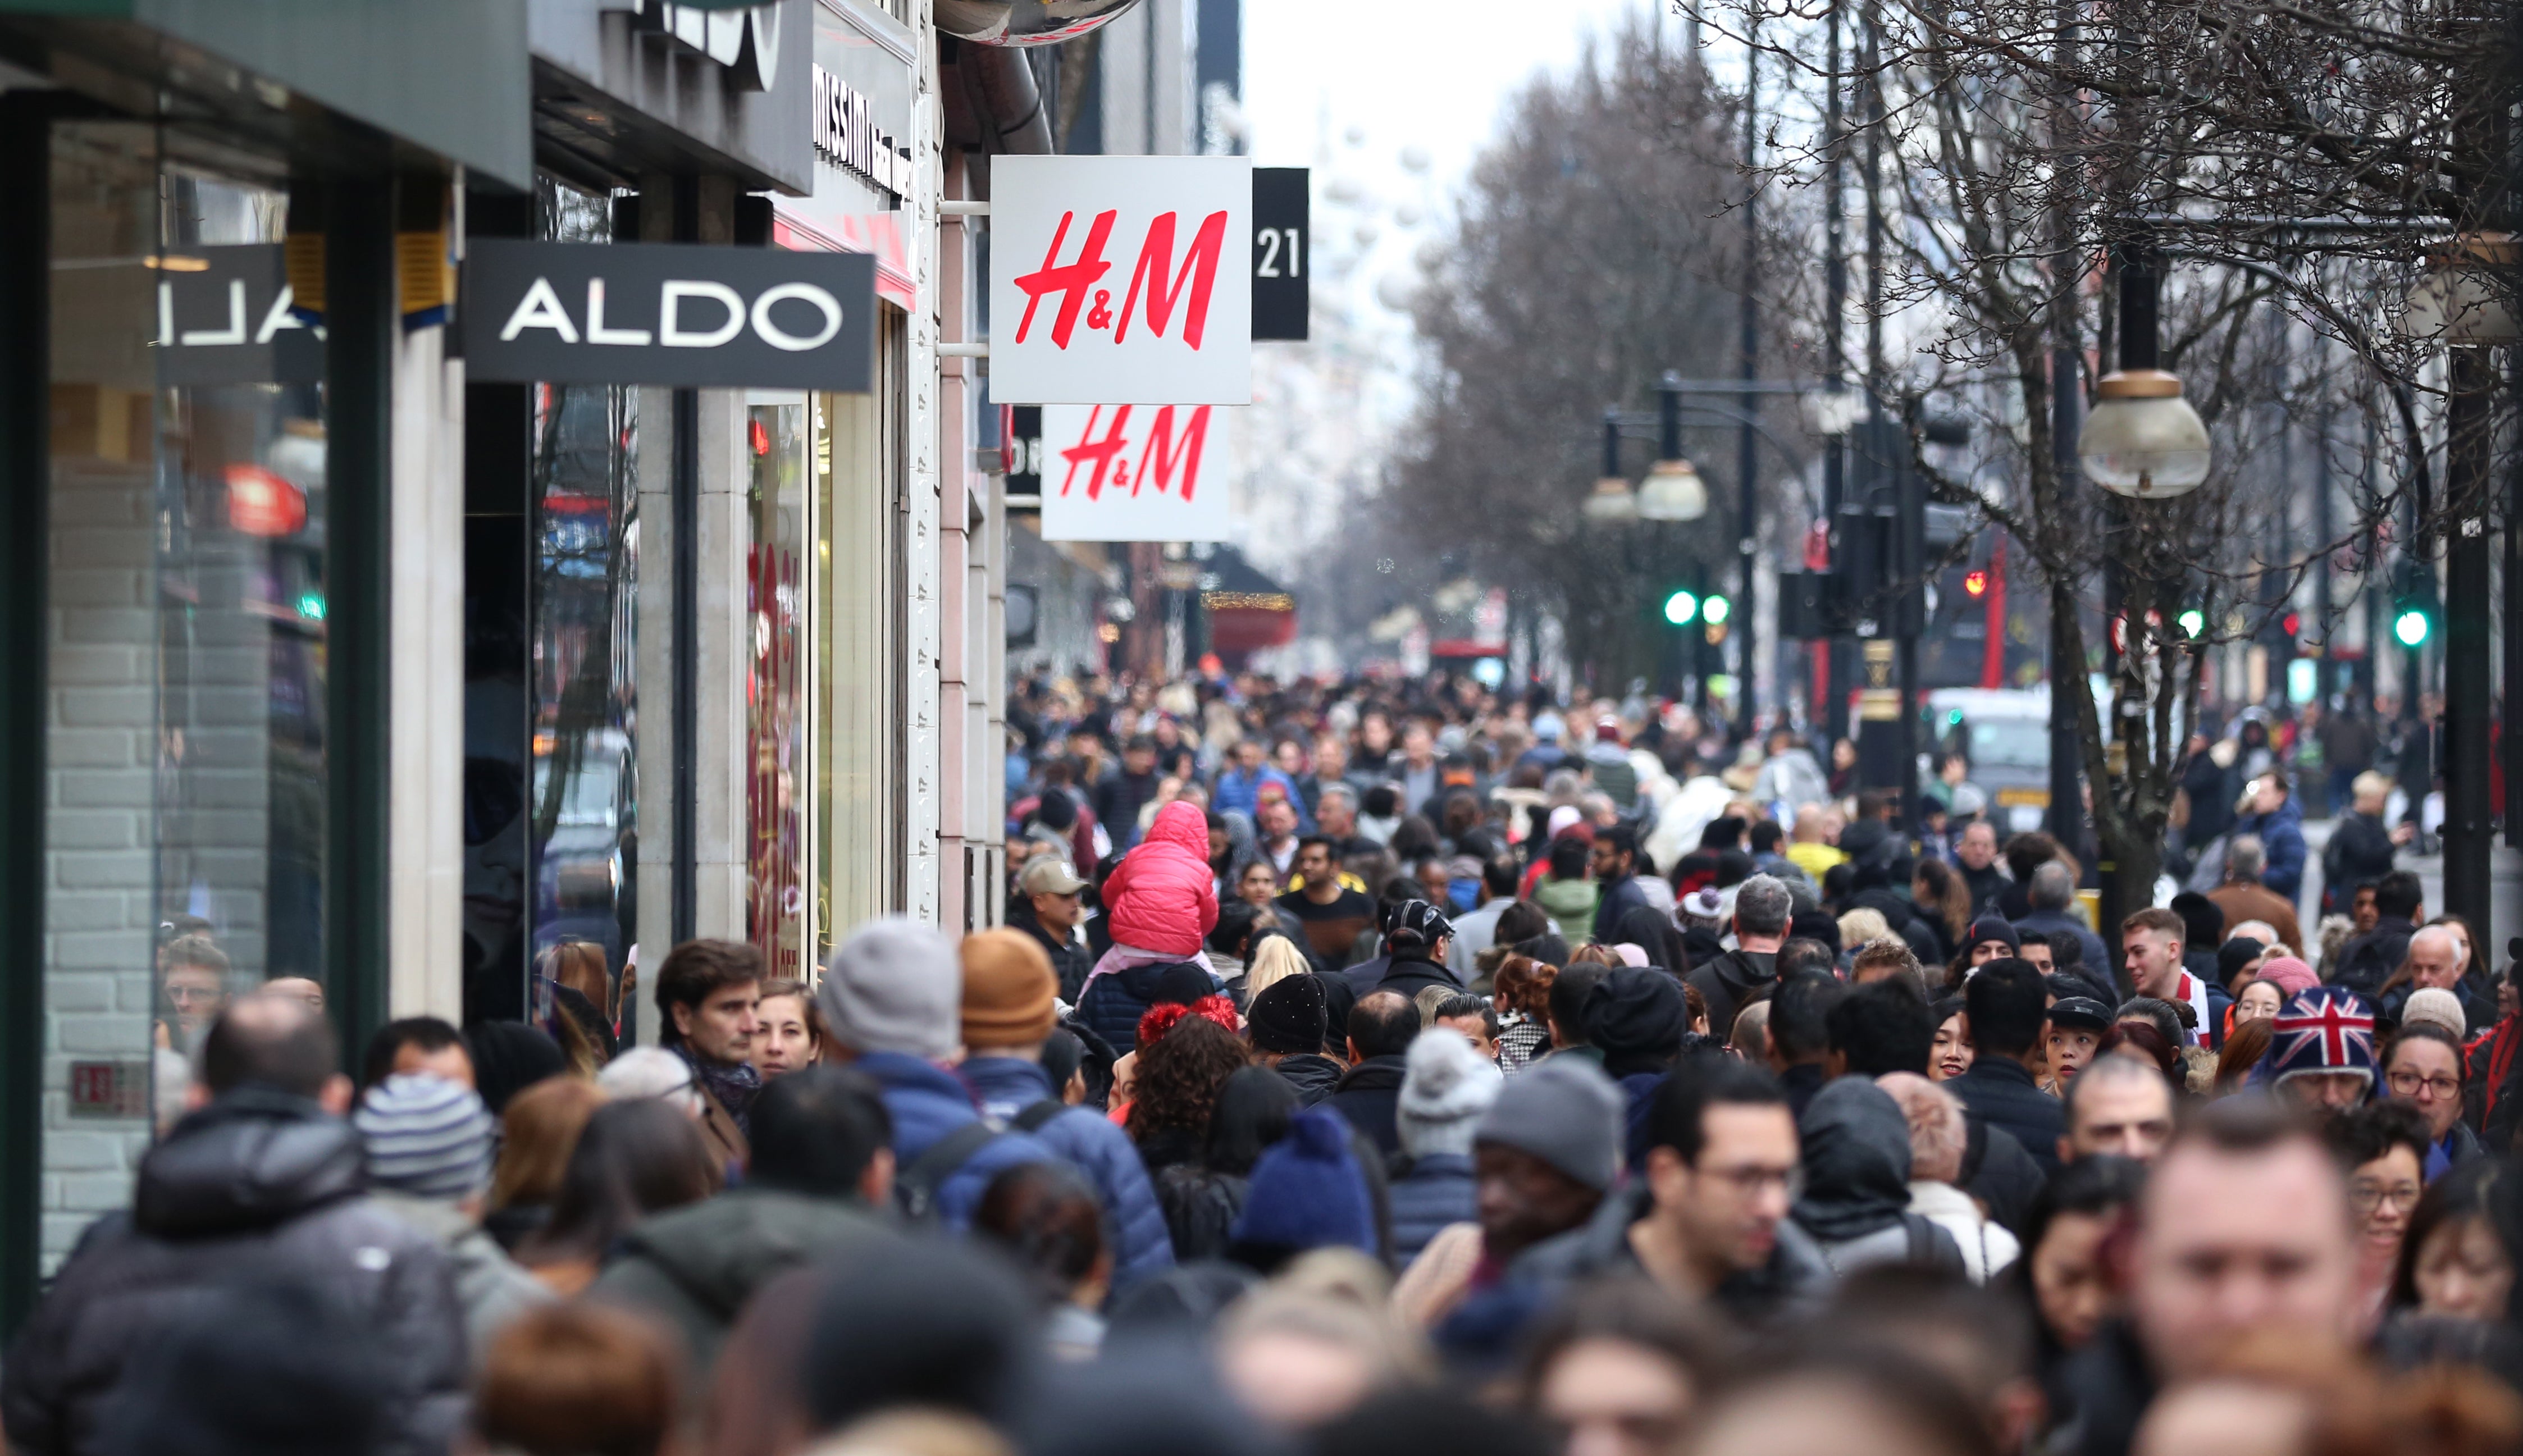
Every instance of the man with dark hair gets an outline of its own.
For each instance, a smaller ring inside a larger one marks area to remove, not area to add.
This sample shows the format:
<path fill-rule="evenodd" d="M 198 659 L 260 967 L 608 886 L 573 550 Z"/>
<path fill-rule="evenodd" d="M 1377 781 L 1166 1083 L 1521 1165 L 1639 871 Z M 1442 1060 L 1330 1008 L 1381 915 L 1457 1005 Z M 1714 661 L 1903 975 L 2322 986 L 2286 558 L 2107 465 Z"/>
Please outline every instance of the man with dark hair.
<path fill-rule="evenodd" d="M 2059 1144 L 2065 1117 L 2057 1100 L 2040 1091 L 2031 1068 L 2047 1019 L 2047 986 L 2038 972 L 2021 959 L 2006 958 L 1988 963 L 1972 975 L 1965 989 L 1965 1009 L 1976 1052 L 1970 1070 L 1943 1083 L 1974 1117 L 2013 1135 L 2047 1174 L 2057 1172 Z"/>
<path fill-rule="evenodd" d="M 1730 1057 L 1702 1056 L 1687 1058 L 1654 1094 L 1646 1111 L 1644 1175 L 1605 1200 L 1586 1226 L 1532 1248 L 1508 1270 L 1508 1277 L 1559 1281 L 1645 1275 L 1666 1290 L 1690 1300 L 1712 1298 L 1738 1318 L 1759 1323 L 1820 1293 L 1830 1274 L 1811 1239 L 1786 1219 L 1800 1156 L 1797 1129 L 1784 1094 L 1771 1076 Z"/>
<path fill-rule="evenodd" d="M 2406 959 L 2407 944 L 2423 916 L 2423 886 L 2416 872 L 2404 869 L 2385 874 L 2375 883 L 2373 897 L 2376 919 L 2373 929 L 2349 941 L 2340 952 L 2335 982 L 2371 1000 L 2376 996 L 2384 980 Z"/>
<path fill-rule="evenodd" d="M 1829 944 L 1815 936 L 1795 935 L 1784 942 L 1773 960 L 1777 982 L 1783 984 L 1791 977 L 1810 973 L 1836 977 L 1836 955 Z"/>
<path fill-rule="evenodd" d="M 1826 972 L 1808 971 L 1783 975 L 1778 990 L 1772 993 L 1768 1022 L 1769 1062 L 1793 1114 L 1799 1118 L 1827 1079 L 1826 1060 L 1830 1048 L 1829 1028 L 1831 1015 L 1843 994 L 1840 982 Z"/>
<path fill-rule="evenodd" d="M 1333 841 L 1319 833 L 1299 839 L 1294 864 L 1301 886 L 1277 897 L 1272 906 L 1299 926 L 1315 959 L 1331 966 L 1345 965 L 1358 936 L 1375 922 L 1377 903 L 1361 891 L 1342 886 Z"/>
<path fill-rule="evenodd" d="M 2052 941 L 2048 933 L 2040 931 L 2019 931 L 2018 956 L 2032 964 L 2046 976 L 2055 973 L 2058 967 Z M 2077 944 L 2072 937 L 2062 935 L 2061 940 L 2072 949 Z"/>
<path fill-rule="evenodd" d="M 1856 799 L 1855 818 L 1841 829 L 1836 846 L 1854 865 L 1885 867 L 1903 849 L 1888 821 L 1894 796 L 1889 790 L 1870 789 L 1861 792 Z"/>
<path fill-rule="evenodd" d="M 1553 981 L 1546 997 L 1550 1035 L 1548 1056 L 1569 1056 L 1600 1066 L 1604 1057 L 1601 1049 L 1592 1043 L 1584 1014 L 1587 999 L 1595 984 L 1608 973 L 1608 967 L 1591 963 L 1564 966 Z"/>
<path fill-rule="evenodd" d="M 1477 908 L 1453 919 L 1454 932 L 1448 960 L 1450 966 L 1467 985 L 1476 972 L 1476 957 L 1496 943 L 1500 917 L 1516 903 L 1520 870 L 1513 857 L 1501 854 L 1493 856 L 1482 864 L 1483 900 Z"/>
<path fill-rule="evenodd" d="M 1622 916 L 1634 910 L 1652 909 L 1637 878 L 1639 850 L 1636 831 L 1627 824 L 1615 824 L 1596 832 L 1589 867 L 1600 892 L 1594 923 L 1606 933 L 1619 925 Z"/>
<path fill-rule="evenodd" d="M 744 1182 L 715 1198 L 654 1215 L 635 1225 L 588 1297 L 641 1311 L 681 1337 L 688 1372 L 706 1382 L 738 1313 L 756 1290 L 789 1268 L 898 1238 L 878 1211 L 890 1207 L 895 1168 L 892 1122 L 875 1081 L 842 1067 L 811 1065 L 772 1081 L 755 1101 L 751 1139 L 752 1160 Z"/>
<path fill-rule="evenodd" d="M 1106 827 L 1114 850 L 1120 853 L 1135 845 L 1139 835 L 1138 813 L 1156 794 L 1162 776 L 1157 764 L 1158 746 L 1152 736 L 1136 734 L 1123 745 L 1119 768 L 1093 786 L 1093 807 L 1098 822 Z"/>
<path fill-rule="evenodd" d="M 396 1074 L 429 1074 L 470 1088 L 476 1086 L 475 1067 L 464 1038 L 453 1025 L 434 1016 L 416 1016 L 388 1021 L 371 1036 L 361 1061 L 359 1087 L 362 1092 Z"/>
<path fill-rule="evenodd" d="M 1389 1158 L 1400 1151 L 1397 1112 L 1408 1047 L 1423 1027 L 1413 1002 L 1393 991 L 1376 991 L 1359 998 L 1347 1019 L 1347 1047 L 1351 1066 L 1324 1104 L 1339 1112 Z"/>
<path fill-rule="evenodd" d="M 1825 1069 L 1831 1079 L 1852 1074 L 1872 1078 L 1900 1070 L 1927 1076 L 1937 1021 L 1924 996 L 1907 977 L 1891 977 L 1861 984 L 1837 998 L 1826 1011 L 1828 1049 Z"/>
<path fill-rule="evenodd" d="M 1688 979 L 1699 991 L 1707 1009 L 1711 1033 L 1722 1041 L 1731 1039 L 1734 1018 L 1742 1008 L 1767 997 L 1777 981 L 1776 956 L 1786 937 L 1792 915 L 1792 898 L 1784 881 L 1766 874 L 1749 876 L 1737 887 L 1734 916 L 1735 949 L 1692 969 Z"/>
<path fill-rule="evenodd" d="M 660 1042 L 690 1065 L 703 1099 L 702 1130 L 723 1158 L 739 1166 L 745 1158 L 744 1139 L 750 1104 L 762 1088 L 760 1076 L 749 1060 L 752 1039 L 761 1030 L 757 1012 L 764 967 L 760 951 L 749 943 L 697 938 L 671 949 L 658 970 L 654 995 L 660 1014 Z"/>
<path fill-rule="evenodd" d="M 461 1421 L 467 1369 L 465 1330 L 452 1273 L 438 1240 L 391 1214 L 366 1196 L 362 1140 L 342 1116 L 353 1095 L 330 1024 L 299 998 L 252 995 L 234 1001 L 207 1031 L 191 1112 L 141 1158 L 130 1211 L 106 1216 L 80 1242 L 0 1363 L 0 1411 L 12 1450 L 43 1456 L 83 1456 L 97 1450 L 107 1403 L 128 1364 L 248 1269 L 263 1280 L 320 1288 L 371 1346 L 389 1382 L 382 1428 L 396 1456 L 445 1451 Z"/>
<path fill-rule="evenodd" d="M 2355 1221 L 2343 1176 L 2317 1134 L 2272 1100 L 2231 1097 L 2208 1104 L 2171 1137 L 2145 1183 L 2128 1258 L 2128 1317 L 2107 1324 L 2071 1358 L 2061 1377 L 2084 1429 L 2076 1449 L 2088 1456 L 2122 1456 L 2157 1390 L 2203 1368 L 2250 1335 L 2282 1335 L 2303 1361 L 2323 1358 L 2323 1347 L 2342 1360 L 2362 1340 Z"/>

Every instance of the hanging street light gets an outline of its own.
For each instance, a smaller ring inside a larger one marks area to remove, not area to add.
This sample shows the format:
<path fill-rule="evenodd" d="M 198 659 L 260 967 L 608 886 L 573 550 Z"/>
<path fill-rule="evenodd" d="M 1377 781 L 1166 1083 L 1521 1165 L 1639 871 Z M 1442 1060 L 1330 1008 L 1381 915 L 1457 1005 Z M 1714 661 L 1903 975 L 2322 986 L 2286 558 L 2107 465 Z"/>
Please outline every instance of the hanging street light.
<path fill-rule="evenodd" d="M 1702 479 L 1689 460 L 1680 458 L 1657 459 L 1636 495 L 1635 514 L 1639 519 L 1662 522 L 1691 522 L 1707 515 L 1709 498 Z"/>
<path fill-rule="evenodd" d="M 2212 446 L 2204 421 L 2183 397 L 2180 377 L 2160 368 L 2158 330 L 2158 272 L 2153 250 L 2135 245 L 2122 249 L 2120 260 L 2120 366 L 2097 381 L 2096 401 L 2076 440 L 2079 462 L 2087 477 L 2106 490 L 2134 499 L 2163 499 L 2186 493 L 2206 482 L 2212 459 Z"/>
<path fill-rule="evenodd" d="M 2518 261 L 2523 261 L 2523 249 L 2509 233 L 2477 231 L 2430 250 L 2426 274 L 2408 291 L 2402 329 L 2409 336 L 2452 347 L 2502 347 L 2523 343 L 2523 328 L 2500 273 L 2510 275 Z"/>
<path fill-rule="evenodd" d="M 1622 524 L 1637 521 L 1641 514 L 1639 500 L 1621 472 L 1619 459 L 1620 420 L 1617 409 L 1606 409 L 1603 420 L 1601 472 L 1581 512 L 1588 521 L 1607 525 Z"/>

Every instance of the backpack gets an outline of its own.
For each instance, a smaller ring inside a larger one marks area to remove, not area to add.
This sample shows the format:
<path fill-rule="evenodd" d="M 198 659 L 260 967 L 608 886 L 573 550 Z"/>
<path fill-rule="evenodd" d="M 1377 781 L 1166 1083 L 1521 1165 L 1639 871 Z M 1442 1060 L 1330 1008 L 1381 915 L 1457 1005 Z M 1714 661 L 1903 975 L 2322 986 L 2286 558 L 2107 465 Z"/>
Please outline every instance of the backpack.
<path fill-rule="evenodd" d="M 1058 1099 L 1047 1098 L 1025 1107 L 1004 1128 L 979 1117 L 937 1140 L 896 1174 L 894 1193 L 897 1209 L 907 1221 L 923 1224 L 937 1223 L 937 1196 L 944 1183 L 985 1148 L 1010 1131 L 1034 1133 L 1067 1108 Z"/>

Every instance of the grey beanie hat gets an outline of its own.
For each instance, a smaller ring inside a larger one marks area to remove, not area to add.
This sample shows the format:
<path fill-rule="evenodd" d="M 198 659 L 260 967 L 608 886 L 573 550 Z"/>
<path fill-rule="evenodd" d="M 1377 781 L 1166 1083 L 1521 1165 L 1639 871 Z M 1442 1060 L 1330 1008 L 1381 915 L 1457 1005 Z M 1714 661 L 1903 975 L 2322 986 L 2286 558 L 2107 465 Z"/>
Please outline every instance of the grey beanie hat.
<path fill-rule="evenodd" d="M 1479 1118 L 1495 1104 L 1502 1088 L 1499 1069 L 1478 1055 L 1464 1036 L 1449 1027 L 1433 1027 L 1421 1032 L 1408 1048 L 1404 1080 L 1397 1103 L 1397 1127 L 1402 1151 L 1414 1158 L 1439 1153 L 1469 1154 Z"/>
<path fill-rule="evenodd" d="M 954 1055 L 961 1035 L 962 969 L 955 944 L 930 925 L 903 916 L 885 916 L 861 925 L 833 955 L 816 997 L 831 1035 L 841 1046 L 857 1052 L 900 1052 L 938 1061 Z"/>
<path fill-rule="evenodd" d="M 1495 1144 L 1527 1152 L 1588 1187 L 1606 1191 L 1617 1177 L 1621 1162 L 1625 1107 L 1621 1091 L 1599 1067 L 1579 1057 L 1552 1055 L 1508 1080 L 1478 1128 L 1475 1142 Z"/>
<path fill-rule="evenodd" d="M 493 1157 L 494 1124 L 474 1090 L 431 1074 L 397 1074 L 368 1089 L 350 1118 L 362 1141 L 372 1185 L 420 1198 L 459 1202 L 488 1187 Z"/>

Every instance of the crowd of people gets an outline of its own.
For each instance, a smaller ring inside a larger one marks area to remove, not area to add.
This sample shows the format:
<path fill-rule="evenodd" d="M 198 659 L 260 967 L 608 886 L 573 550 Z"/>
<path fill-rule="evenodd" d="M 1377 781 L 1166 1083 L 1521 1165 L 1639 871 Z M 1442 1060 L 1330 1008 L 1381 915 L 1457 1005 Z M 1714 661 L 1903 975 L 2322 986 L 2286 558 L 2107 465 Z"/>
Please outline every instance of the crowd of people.
<path fill-rule="evenodd" d="M 750 945 L 696 939 L 645 971 L 647 1047 L 600 955 L 552 951 L 526 1022 L 392 1021 L 346 1064 L 319 1001 L 288 986 L 199 1005 L 168 1039 L 190 1074 L 125 1212 L 97 1222 L 64 1263 L 0 1367 L 0 1421 L 12 1449 L 51 1456 L 478 1453 L 488 1456 L 2375 1456 L 2523 1449 L 2511 1299 L 2523 1219 L 2513 1166 L 2517 985 L 2459 919 L 2427 918 L 2416 878 L 2385 862 L 2304 932 L 2301 829 L 2283 772 L 2247 779 L 2207 881 L 2109 927 L 2094 924 L 2077 853 L 2037 832 L 2000 834 L 1957 756 L 1913 822 L 1783 731 L 1743 746 L 1678 707 L 1499 700 L 1470 683 L 1299 685 L 1240 682 L 1027 693 L 1011 776 L 1006 925 L 962 936 L 888 917 L 849 933 L 813 984 L 771 977 Z"/>

